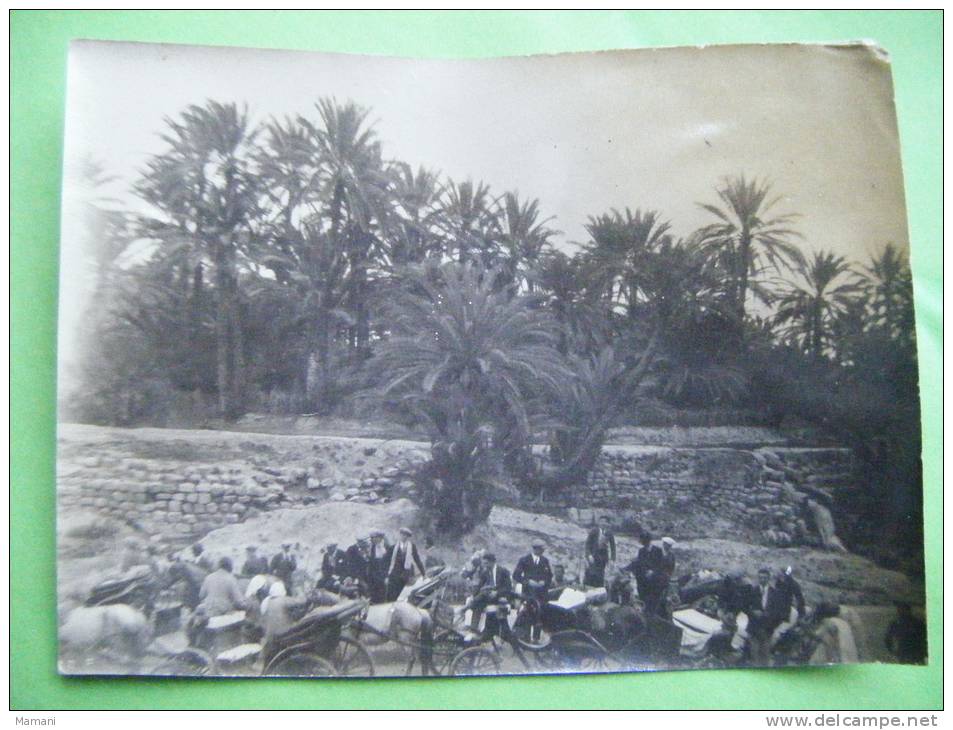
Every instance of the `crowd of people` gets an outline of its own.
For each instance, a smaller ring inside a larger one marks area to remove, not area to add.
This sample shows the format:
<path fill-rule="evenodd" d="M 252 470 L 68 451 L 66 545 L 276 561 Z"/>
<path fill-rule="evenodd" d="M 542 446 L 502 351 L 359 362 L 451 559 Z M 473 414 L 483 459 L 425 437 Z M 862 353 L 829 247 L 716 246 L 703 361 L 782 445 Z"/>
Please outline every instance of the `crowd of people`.
<path fill-rule="evenodd" d="M 169 555 L 171 575 L 185 579 L 184 601 L 194 616 L 204 620 L 239 610 L 248 612 L 259 621 L 266 639 L 288 629 L 304 605 L 330 604 L 344 597 L 364 597 L 371 603 L 395 602 L 406 587 L 442 563 L 428 538 L 419 547 L 410 528 L 402 527 L 392 543 L 381 530 L 375 530 L 343 549 L 334 541 L 324 547 L 320 574 L 312 591 L 295 584 L 298 562 L 291 543 L 285 543 L 270 559 L 254 545 L 247 546 L 245 559 L 238 572 L 228 556 L 213 563 L 200 544 L 193 545 L 189 556 Z M 657 540 L 648 532 L 640 533 L 638 551 L 632 560 L 620 567 L 611 519 L 604 515 L 586 536 L 581 575 L 570 572 L 563 563 L 550 563 L 543 540 L 535 540 L 510 572 L 490 550 L 478 550 L 460 572 L 466 586 L 471 630 L 476 631 L 486 609 L 501 598 L 516 594 L 541 603 L 557 600 L 567 587 L 583 591 L 603 589 L 607 600 L 624 606 L 638 603 L 643 614 L 671 622 L 673 608 L 686 600 L 681 592 L 690 576 L 677 576 L 676 541 L 667 536 Z M 714 649 L 723 640 L 726 652 L 737 631 L 739 616 L 746 616 L 747 662 L 762 666 L 772 664 L 772 652 L 788 631 L 808 614 L 804 594 L 790 567 L 777 571 L 762 567 L 754 584 L 740 571 L 724 576 L 713 593 L 723 630 L 713 640 Z M 904 662 L 922 661 L 926 654 L 925 625 L 902 605 L 885 639 L 888 650 Z M 841 661 L 858 660 L 844 636 L 849 632 L 836 606 L 818 605 L 812 613 L 822 642 L 828 634 L 829 655 Z M 130 541 L 122 558 L 123 565 L 159 562 L 158 549 L 146 548 L 145 553 Z"/>

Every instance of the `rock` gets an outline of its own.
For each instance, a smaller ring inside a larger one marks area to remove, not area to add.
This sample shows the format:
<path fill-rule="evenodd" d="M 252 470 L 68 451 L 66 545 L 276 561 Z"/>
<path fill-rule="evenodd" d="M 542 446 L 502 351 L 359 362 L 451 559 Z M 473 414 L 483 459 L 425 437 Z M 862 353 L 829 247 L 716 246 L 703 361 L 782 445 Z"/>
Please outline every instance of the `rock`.
<path fill-rule="evenodd" d="M 329 499 L 333 501 L 343 501 L 348 497 L 344 492 L 339 490 L 336 490 L 331 492 Z"/>

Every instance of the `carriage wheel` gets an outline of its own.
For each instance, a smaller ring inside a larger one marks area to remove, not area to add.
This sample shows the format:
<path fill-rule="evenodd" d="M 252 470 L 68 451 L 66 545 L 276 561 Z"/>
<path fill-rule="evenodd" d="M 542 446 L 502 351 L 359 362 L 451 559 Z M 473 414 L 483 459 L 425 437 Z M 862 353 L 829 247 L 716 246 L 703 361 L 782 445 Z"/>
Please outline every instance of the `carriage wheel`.
<path fill-rule="evenodd" d="M 213 672 L 213 661 L 211 656 L 200 650 L 194 649 L 188 649 L 166 658 L 150 672 L 155 675 L 170 676 L 206 676 Z"/>
<path fill-rule="evenodd" d="M 293 652 L 283 657 L 279 656 L 269 664 L 265 672 L 269 675 L 296 677 L 336 676 L 338 670 L 326 659 L 317 655 L 304 652 Z"/>
<path fill-rule="evenodd" d="M 375 670 L 373 661 L 367 650 L 360 642 L 343 636 L 339 641 L 331 658 L 335 673 L 339 676 L 374 676 Z"/>
<path fill-rule="evenodd" d="M 460 653 L 463 643 L 459 635 L 454 632 L 446 631 L 434 637 L 431 650 L 432 660 L 432 667 L 437 675 L 445 675 L 450 674 L 450 667 L 454 658 Z"/>
<path fill-rule="evenodd" d="M 497 653 L 490 649 L 478 646 L 470 648 L 458 653 L 454 658 L 449 667 L 449 675 L 453 676 L 484 675 L 492 675 L 501 673 L 501 660 Z"/>
<path fill-rule="evenodd" d="M 560 668 L 581 672 L 589 672 L 593 673 L 618 671 L 623 668 L 622 664 L 610 654 L 600 647 L 584 641 L 571 641 L 560 646 L 558 650 Z"/>

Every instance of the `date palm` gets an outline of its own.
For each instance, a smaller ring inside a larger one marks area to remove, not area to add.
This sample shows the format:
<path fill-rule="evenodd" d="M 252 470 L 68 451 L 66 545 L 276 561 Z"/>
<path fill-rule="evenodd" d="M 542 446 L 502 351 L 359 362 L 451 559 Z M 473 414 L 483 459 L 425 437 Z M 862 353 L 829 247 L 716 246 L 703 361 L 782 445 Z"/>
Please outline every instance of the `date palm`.
<path fill-rule="evenodd" d="M 914 334 L 914 316 L 912 279 L 909 265 L 902 253 L 895 245 L 887 244 L 879 255 L 872 257 L 869 264 L 863 268 L 861 282 L 867 296 L 872 313 L 874 325 L 883 329 L 892 339 L 911 339 Z"/>
<path fill-rule="evenodd" d="M 558 232 L 546 226 L 553 218 L 540 219 L 539 204 L 538 199 L 520 201 L 518 193 L 508 192 L 503 196 L 501 223 L 502 230 L 500 240 L 507 259 L 507 268 L 514 280 L 519 280 L 524 283 L 528 291 L 532 293 L 535 287 L 533 273 L 538 266 L 542 255 L 550 244 L 550 239 Z"/>
<path fill-rule="evenodd" d="M 429 499 L 441 529 L 470 529 L 488 515 L 493 481 L 502 465 L 502 452 L 514 444 L 527 444 L 531 430 L 532 404 L 541 393 L 556 393 L 571 376 L 555 346 L 557 335 L 556 323 L 527 297 L 518 295 L 511 287 L 499 287 L 499 272 L 471 264 L 430 264 L 406 275 L 389 297 L 388 318 L 393 333 L 378 348 L 368 370 L 385 374 L 375 394 L 399 415 L 427 426 L 432 442 L 432 471 L 436 484 L 429 490 Z"/>
<path fill-rule="evenodd" d="M 492 267 L 497 261 L 499 254 L 500 222 L 498 217 L 496 200 L 492 197 L 489 187 L 481 181 L 476 183 L 469 179 L 459 183 L 452 180 L 447 183 L 445 200 L 441 210 L 440 220 L 445 237 L 448 258 L 456 257 L 458 263 L 476 262 L 485 267 Z"/>
<path fill-rule="evenodd" d="M 780 294 L 775 320 L 781 333 L 789 337 L 813 358 L 818 360 L 837 347 L 832 336 L 837 319 L 850 313 L 851 306 L 862 291 L 861 285 L 852 276 L 853 272 L 845 259 L 830 252 L 816 252 L 810 262 L 801 272 L 803 283 L 788 283 Z"/>
<path fill-rule="evenodd" d="M 393 181 L 392 188 L 394 203 L 392 213 L 387 222 L 388 244 L 386 254 L 391 267 L 422 262 L 426 258 L 440 253 L 443 244 L 441 232 L 438 227 L 441 200 L 444 190 L 437 173 L 420 167 L 415 171 L 408 163 L 398 162 L 393 165 L 390 172 Z"/>
<path fill-rule="evenodd" d="M 368 119 L 370 111 L 351 102 L 342 104 L 333 99 L 323 98 L 316 104 L 321 121 L 316 125 L 305 119 L 300 120 L 311 134 L 317 148 L 319 164 L 317 185 L 329 225 L 329 235 L 343 247 L 348 260 L 348 306 L 355 318 L 351 341 L 355 355 L 365 357 L 370 335 L 369 308 L 370 289 L 369 284 L 375 262 L 382 247 L 381 230 L 382 222 L 388 215 L 390 181 L 385 171 L 381 155 L 381 146 L 373 126 Z"/>
<path fill-rule="evenodd" d="M 747 179 L 743 174 L 725 179 L 716 191 L 722 205 L 698 204 L 719 221 L 700 229 L 699 238 L 702 248 L 711 260 L 726 272 L 729 295 L 739 327 L 744 320 L 749 292 L 766 301 L 770 301 L 770 295 L 760 279 L 768 268 L 778 272 L 805 265 L 805 260 L 799 249 L 792 241 L 800 235 L 790 226 L 796 216 L 792 214 L 776 214 L 771 213 L 781 198 L 771 196 L 771 184 L 765 180 Z"/>
<path fill-rule="evenodd" d="M 186 251 L 196 263 L 209 262 L 212 270 L 216 311 L 217 384 L 221 414 L 228 420 L 241 414 L 244 389 L 244 347 L 240 305 L 239 272 L 250 247 L 257 239 L 261 197 L 260 179 L 252 161 L 252 152 L 257 130 L 251 123 L 247 110 L 235 105 L 208 101 L 205 106 L 190 105 L 177 119 L 166 119 L 167 130 L 161 137 L 167 149 L 148 160 L 144 174 L 134 191 L 158 212 L 142 218 L 143 235 L 159 242 L 168 254 Z"/>
<path fill-rule="evenodd" d="M 652 286 L 645 276 L 646 267 L 660 246 L 671 243 L 670 223 L 662 220 L 659 212 L 638 210 L 633 214 L 628 208 L 623 212 L 614 210 L 607 214 L 589 218 L 586 228 L 591 240 L 586 249 L 589 271 L 591 277 L 590 288 L 605 300 L 610 309 L 630 319 L 646 297 L 645 286 Z"/>

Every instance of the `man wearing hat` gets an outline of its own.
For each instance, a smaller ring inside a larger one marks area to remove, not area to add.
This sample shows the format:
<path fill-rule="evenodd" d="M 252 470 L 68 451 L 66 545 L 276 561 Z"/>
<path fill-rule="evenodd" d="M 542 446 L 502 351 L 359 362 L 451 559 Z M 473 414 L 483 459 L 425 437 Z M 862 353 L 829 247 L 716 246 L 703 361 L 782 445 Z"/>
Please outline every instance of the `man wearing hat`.
<path fill-rule="evenodd" d="M 369 582 L 369 554 L 370 540 L 368 536 L 358 537 L 357 541 L 349 546 L 345 552 L 346 562 L 345 576 L 350 578 L 359 588 L 362 594 L 367 594 Z"/>
<path fill-rule="evenodd" d="M 268 561 L 264 556 L 258 555 L 256 546 L 251 545 L 246 547 L 246 558 L 241 571 L 242 577 L 253 577 L 257 575 L 263 575 L 269 573 Z"/>
<path fill-rule="evenodd" d="M 387 592 L 386 587 L 387 575 L 390 563 L 391 549 L 386 542 L 384 533 L 380 530 L 375 530 L 370 533 L 370 542 L 368 560 L 368 584 L 369 596 L 372 603 L 380 603 L 385 601 Z"/>
<path fill-rule="evenodd" d="M 616 544 L 614 535 L 611 529 L 611 520 L 607 514 L 599 518 L 599 524 L 591 530 L 587 537 L 586 546 L 586 566 L 584 580 L 585 584 L 592 587 L 604 587 L 606 567 L 609 563 L 616 561 Z"/>
<path fill-rule="evenodd" d="M 386 581 L 387 601 L 396 601 L 404 587 L 414 579 L 415 567 L 421 576 L 427 574 L 416 545 L 412 540 L 412 531 L 405 526 L 399 529 L 400 539 L 393 549 L 390 558 Z"/>
<path fill-rule="evenodd" d="M 548 592 L 552 584 L 553 574 L 548 559 L 544 556 L 545 544 L 540 540 L 535 540 L 532 544 L 531 553 L 521 557 L 517 564 L 512 577 L 514 582 L 521 584 L 523 596 L 536 599 L 542 603 L 546 601 Z"/>
<path fill-rule="evenodd" d="M 340 586 L 340 582 L 347 574 L 348 563 L 346 553 L 339 549 L 336 542 L 332 541 L 325 546 L 321 569 L 321 576 L 317 583 L 317 587 L 325 590 L 338 591 Z"/>
<path fill-rule="evenodd" d="M 288 595 L 292 595 L 293 591 L 292 580 L 293 574 L 297 567 L 296 559 L 291 552 L 292 543 L 282 543 L 282 551 L 273 557 L 270 564 L 270 573 L 281 579 L 285 586 Z"/>

